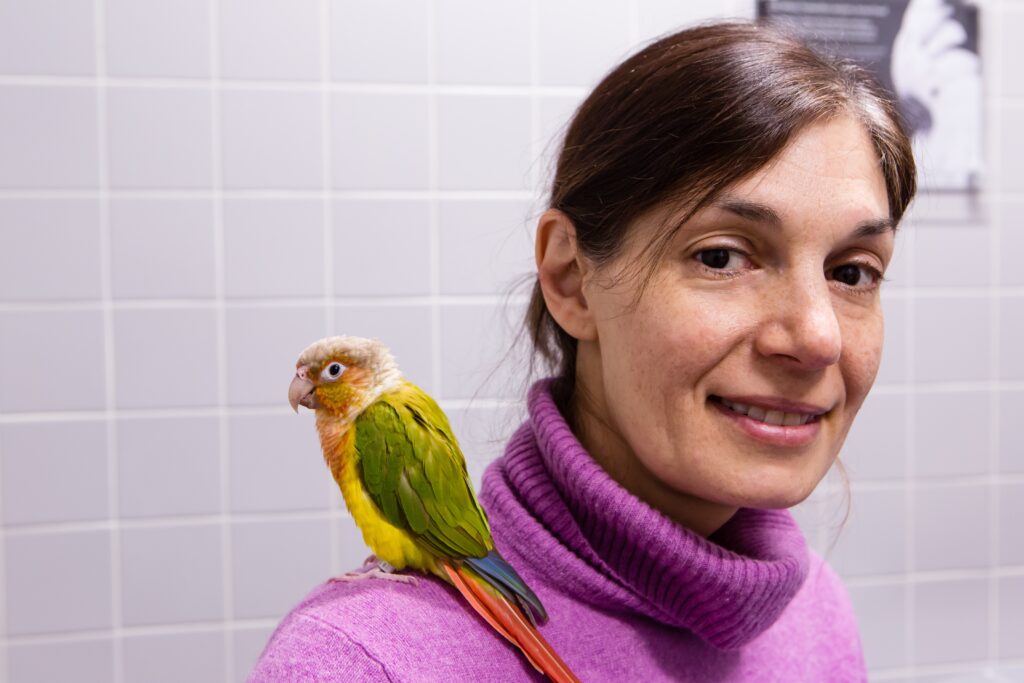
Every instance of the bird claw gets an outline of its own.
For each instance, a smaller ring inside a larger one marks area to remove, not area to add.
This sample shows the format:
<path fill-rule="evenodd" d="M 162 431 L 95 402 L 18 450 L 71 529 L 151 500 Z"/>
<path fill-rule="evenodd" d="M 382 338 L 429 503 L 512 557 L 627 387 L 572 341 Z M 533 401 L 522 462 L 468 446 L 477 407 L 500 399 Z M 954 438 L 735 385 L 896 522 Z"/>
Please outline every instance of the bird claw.
<path fill-rule="evenodd" d="M 372 568 L 363 572 L 349 572 L 342 576 L 334 577 L 329 578 L 329 582 L 353 582 L 375 577 L 378 578 L 416 586 L 419 582 L 415 577 L 408 575 L 395 573 L 394 567 L 383 561 L 379 561 L 378 566 Z"/>

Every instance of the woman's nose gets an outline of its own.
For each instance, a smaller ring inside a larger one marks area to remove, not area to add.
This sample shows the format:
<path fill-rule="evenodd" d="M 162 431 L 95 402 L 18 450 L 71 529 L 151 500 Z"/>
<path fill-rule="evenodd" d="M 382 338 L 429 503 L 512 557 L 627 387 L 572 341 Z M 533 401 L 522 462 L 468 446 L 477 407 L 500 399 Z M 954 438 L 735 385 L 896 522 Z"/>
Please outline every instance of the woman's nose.
<path fill-rule="evenodd" d="M 832 291 L 830 285 L 819 272 L 816 277 L 788 277 L 772 292 L 762 311 L 763 317 L 755 345 L 761 354 L 771 357 L 787 357 L 804 369 L 820 369 L 838 362 L 842 348 L 841 328 L 835 311 Z"/>

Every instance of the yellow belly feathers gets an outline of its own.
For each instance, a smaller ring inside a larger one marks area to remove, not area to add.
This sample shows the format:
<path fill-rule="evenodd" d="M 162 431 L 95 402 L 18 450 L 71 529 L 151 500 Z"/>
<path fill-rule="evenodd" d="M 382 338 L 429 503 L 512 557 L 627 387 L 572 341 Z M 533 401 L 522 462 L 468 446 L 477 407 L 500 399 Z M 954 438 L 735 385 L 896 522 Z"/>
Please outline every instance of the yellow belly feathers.
<path fill-rule="evenodd" d="M 364 540 L 379 560 L 385 561 L 397 569 L 408 567 L 446 577 L 444 571 L 437 566 L 432 556 L 424 552 L 409 536 L 407 532 L 396 527 L 384 518 L 379 509 L 365 491 L 355 463 L 355 431 L 353 427 L 342 432 L 331 424 L 327 433 L 321 431 L 323 452 L 334 477 L 340 488 L 348 510 L 356 524 L 361 530 Z"/>

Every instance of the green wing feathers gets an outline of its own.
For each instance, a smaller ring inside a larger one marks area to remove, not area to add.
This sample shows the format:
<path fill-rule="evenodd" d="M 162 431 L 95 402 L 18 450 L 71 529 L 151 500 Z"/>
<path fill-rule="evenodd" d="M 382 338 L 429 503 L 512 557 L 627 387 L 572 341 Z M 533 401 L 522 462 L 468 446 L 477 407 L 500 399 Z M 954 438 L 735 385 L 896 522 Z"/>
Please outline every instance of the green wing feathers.
<path fill-rule="evenodd" d="M 447 558 L 484 557 L 494 547 L 486 515 L 473 493 L 464 458 L 445 415 L 429 395 L 408 381 L 401 389 L 382 396 L 356 419 L 356 449 L 362 479 L 367 493 L 390 523 L 409 532 L 430 551 Z"/>

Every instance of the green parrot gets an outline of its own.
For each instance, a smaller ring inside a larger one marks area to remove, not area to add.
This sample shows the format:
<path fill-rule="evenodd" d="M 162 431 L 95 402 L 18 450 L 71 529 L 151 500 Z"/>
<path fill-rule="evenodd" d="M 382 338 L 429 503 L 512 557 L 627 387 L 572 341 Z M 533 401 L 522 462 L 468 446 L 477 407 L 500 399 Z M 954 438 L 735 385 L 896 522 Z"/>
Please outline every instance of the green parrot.
<path fill-rule="evenodd" d="M 408 568 L 431 574 L 452 585 L 493 628 L 523 652 L 532 665 L 554 681 L 579 682 L 575 676 L 536 628 L 549 619 L 538 597 L 495 549 L 486 513 L 475 496 L 462 453 L 445 414 L 428 394 L 404 378 L 389 350 L 377 340 L 348 336 L 333 336 L 314 342 L 300 354 L 289 390 L 289 402 L 295 411 L 301 405 L 314 410 L 323 456 L 364 539 L 380 561 L 378 567 L 362 574 L 349 574 L 337 580 L 359 580 L 373 576 L 410 583 L 417 579 L 393 571 Z"/>

